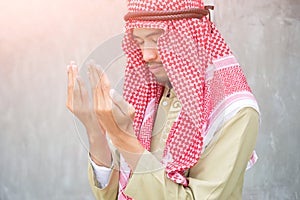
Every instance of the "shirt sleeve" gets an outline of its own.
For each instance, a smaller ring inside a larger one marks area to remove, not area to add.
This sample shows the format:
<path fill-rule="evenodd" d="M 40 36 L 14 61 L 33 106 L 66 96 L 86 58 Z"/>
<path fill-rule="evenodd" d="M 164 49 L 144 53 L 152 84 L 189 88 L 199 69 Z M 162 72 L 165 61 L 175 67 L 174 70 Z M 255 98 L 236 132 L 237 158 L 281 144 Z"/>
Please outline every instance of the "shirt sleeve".
<path fill-rule="evenodd" d="M 89 183 L 93 192 L 93 193 L 97 200 L 115 200 L 117 199 L 118 187 L 119 174 L 117 169 L 112 169 L 110 175 L 109 174 L 109 179 L 107 184 L 106 187 L 101 187 L 101 186 L 98 181 L 92 165 L 91 162 L 89 162 L 88 167 L 88 171 Z"/>
<path fill-rule="evenodd" d="M 93 170 L 95 174 L 96 180 L 98 181 L 100 189 L 101 188 L 105 188 L 107 186 L 112 169 L 110 168 L 105 167 L 103 166 L 99 166 L 95 163 L 93 162 L 91 158 L 89 159 L 92 166 Z"/>
<path fill-rule="evenodd" d="M 151 200 L 151 199 L 190 200 L 223 199 L 241 199 L 244 175 L 248 161 L 253 151 L 255 146 L 259 123 L 259 117 L 257 112 L 251 108 L 245 108 L 241 110 L 217 132 L 197 163 L 189 171 L 188 180 L 189 178 L 189 186 L 187 187 L 177 184 L 167 178 L 164 168 L 156 158 L 150 153 L 142 156 L 134 172 L 129 180 L 125 193 L 135 199 Z"/>

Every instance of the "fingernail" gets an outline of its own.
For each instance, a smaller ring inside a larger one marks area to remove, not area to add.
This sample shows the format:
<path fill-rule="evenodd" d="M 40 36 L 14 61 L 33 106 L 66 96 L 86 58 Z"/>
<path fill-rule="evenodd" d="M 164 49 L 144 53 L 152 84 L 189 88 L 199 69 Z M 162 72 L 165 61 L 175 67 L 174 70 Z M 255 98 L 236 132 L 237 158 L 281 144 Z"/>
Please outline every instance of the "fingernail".
<path fill-rule="evenodd" d="M 72 64 L 72 69 L 75 70 L 79 67 L 75 64 L 73 66 Z"/>
<path fill-rule="evenodd" d="M 109 91 L 111 97 L 113 97 L 115 93 L 115 90 L 114 89 L 110 89 L 110 93 Z"/>
<path fill-rule="evenodd" d="M 94 65 L 96 63 L 95 60 L 91 59 L 86 63 L 89 65 Z"/>
<path fill-rule="evenodd" d="M 96 64 L 96 68 L 101 71 L 103 71 L 101 65 L 100 64 Z"/>

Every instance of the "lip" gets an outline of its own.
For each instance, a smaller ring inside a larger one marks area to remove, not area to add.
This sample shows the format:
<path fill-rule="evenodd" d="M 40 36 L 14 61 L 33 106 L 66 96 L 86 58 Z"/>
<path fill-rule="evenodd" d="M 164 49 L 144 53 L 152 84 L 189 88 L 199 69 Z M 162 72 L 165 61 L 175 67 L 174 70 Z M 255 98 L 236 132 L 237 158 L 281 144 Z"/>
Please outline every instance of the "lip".
<path fill-rule="evenodd" d="M 163 65 L 164 64 L 160 63 L 155 64 L 157 63 L 153 64 L 148 64 L 149 71 L 153 73 L 153 74 L 157 73 L 161 71 L 162 68 L 163 70 Z"/>
<path fill-rule="evenodd" d="M 149 69 L 153 69 L 162 68 L 163 67 L 162 64 L 155 64 L 153 65 L 149 65 Z"/>
<path fill-rule="evenodd" d="M 161 63 L 149 63 L 148 66 L 150 70 L 153 69 L 153 70 L 156 69 L 164 67 L 163 66 L 163 64 Z"/>

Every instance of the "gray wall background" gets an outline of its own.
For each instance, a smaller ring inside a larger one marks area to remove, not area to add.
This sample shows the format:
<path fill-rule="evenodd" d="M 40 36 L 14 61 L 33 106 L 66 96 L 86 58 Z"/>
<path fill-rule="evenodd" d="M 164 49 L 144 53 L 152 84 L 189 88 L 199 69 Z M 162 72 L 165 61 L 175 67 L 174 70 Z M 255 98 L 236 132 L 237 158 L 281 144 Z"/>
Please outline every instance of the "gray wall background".
<path fill-rule="evenodd" d="M 122 32 L 123 23 L 122 18 L 126 11 L 125 1 L 109 0 L 70 0 L 58 1 L 34 0 L 22 1 L 14 0 L 6 1 L 0 0 L 0 160 L 0 200 L 38 200 L 42 199 L 57 200 L 73 200 L 94 199 L 87 181 L 87 152 L 77 134 L 72 116 L 65 107 L 66 93 L 66 64 L 71 60 L 76 60 L 79 64 L 83 63 L 88 55 L 101 43 Z M 216 2 L 215 20 L 217 25 L 234 52 L 243 68 L 260 105 L 262 116 L 262 122 L 256 150 L 260 158 L 255 167 L 248 171 L 245 178 L 244 199 L 267 200 L 289 200 L 300 199 L 300 157 L 298 153 L 299 134 L 300 126 L 298 122 L 300 117 L 298 101 L 300 100 L 299 84 L 300 72 L 299 68 L 300 56 L 300 0 L 268 0 L 264 1 L 228 0 Z M 83 132 L 80 136 L 84 139 Z"/>

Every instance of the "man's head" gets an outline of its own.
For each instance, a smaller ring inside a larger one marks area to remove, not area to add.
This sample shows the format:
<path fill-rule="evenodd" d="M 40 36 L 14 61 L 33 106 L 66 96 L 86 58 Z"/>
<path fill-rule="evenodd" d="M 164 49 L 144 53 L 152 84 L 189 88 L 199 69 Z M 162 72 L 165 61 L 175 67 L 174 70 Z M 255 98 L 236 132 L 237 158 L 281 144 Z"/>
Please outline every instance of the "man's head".
<path fill-rule="evenodd" d="M 199 46 L 198 41 L 206 42 L 203 38 L 208 30 L 208 25 L 206 17 L 208 11 L 204 9 L 204 5 L 202 0 L 169 0 L 165 1 L 155 0 L 128 0 L 128 13 L 123 17 L 126 22 L 125 28 L 126 28 L 125 38 L 123 42 L 123 48 L 128 56 L 128 63 L 127 70 L 131 66 L 135 65 L 136 73 L 140 73 L 148 83 L 152 83 L 156 81 L 162 85 L 168 85 L 174 87 L 174 78 L 177 71 L 170 68 L 176 67 L 178 71 L 179 67 L 169 63 L 174 60 L 170 54 L 184 54 L 190 61 L 194 56 L 197 60 L 201 56 L 196 56 L 197 52 L 204 52 L 204 43 Z M 137 47 L 132 43 L 137 43 L 140 51 L 136 51 L 132 49 Z M 194 51 L 195 53 L 191 57 L 189 54 Z M 157 39 L 164 33 L 161 40 Z M 140 71 L 136 71 L 138 67 Z"/>
<path fill-rule="evenodd" d="M 146 28 L 137 28 L 133 29 L 133 37 L 141 50 L 142 52 L 144 62 L 145 61 L 146 65 L 151 73 L 155 76 L 158 82 L 164 85 L 166 84 L 170 85 L 169 79 L 166 72 L 162 62 L 161 61 L 159 53 L 157 47 L 157 42 L 159 38 L 164 31 L 164 30 L 160 29 Z"/>

